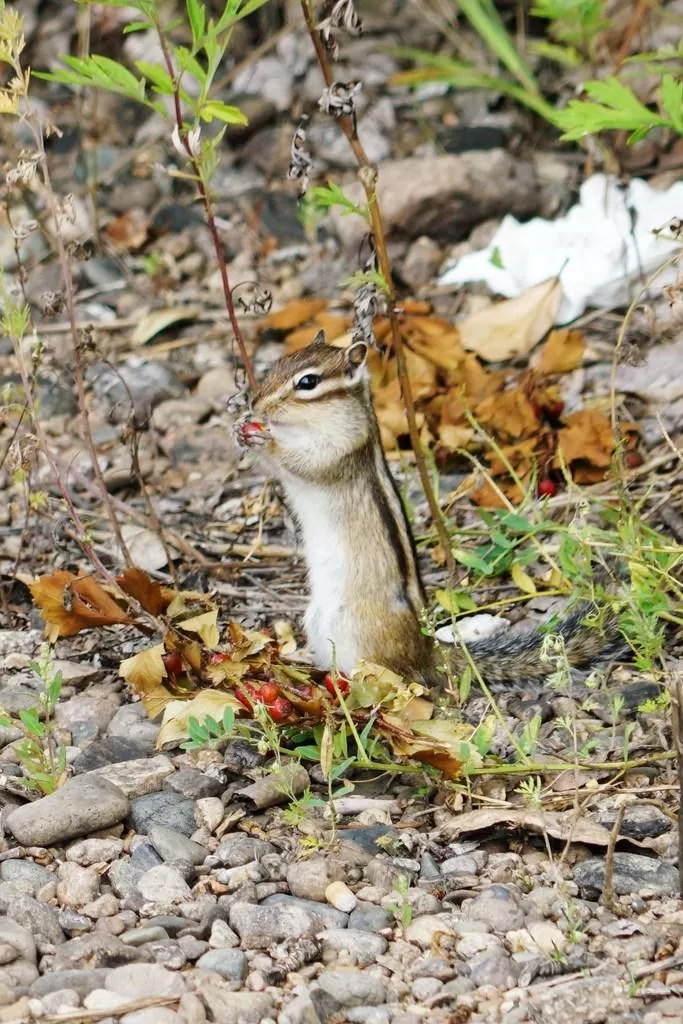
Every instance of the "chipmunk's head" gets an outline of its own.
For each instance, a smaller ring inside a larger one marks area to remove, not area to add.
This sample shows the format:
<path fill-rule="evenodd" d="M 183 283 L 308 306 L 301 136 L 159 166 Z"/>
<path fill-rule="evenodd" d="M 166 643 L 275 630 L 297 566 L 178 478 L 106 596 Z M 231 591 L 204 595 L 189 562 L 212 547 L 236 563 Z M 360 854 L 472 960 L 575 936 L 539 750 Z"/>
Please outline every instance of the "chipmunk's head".
<path fill-rule="evenodd" d="M 325 344 L 324 335 L 321 331 L 312 344 L 279 360 L 270 370 L 254 397 L 253 414 L 239 429 L 239 440 L 247 447 L 262 447 L 267 454 L 289 472 L 312 479 L 329 475 L 344 458 L 363 446 L 370 437 L 373 425 L 366 365 L 368 346 L 358 342 L 344 349 Z"/>

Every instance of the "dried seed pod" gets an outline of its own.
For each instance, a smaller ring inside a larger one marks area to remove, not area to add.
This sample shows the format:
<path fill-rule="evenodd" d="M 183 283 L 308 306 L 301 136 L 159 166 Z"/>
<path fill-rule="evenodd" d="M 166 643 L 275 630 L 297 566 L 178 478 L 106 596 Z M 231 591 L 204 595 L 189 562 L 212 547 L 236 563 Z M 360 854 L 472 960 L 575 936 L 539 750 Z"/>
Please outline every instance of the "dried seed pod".
<path fill-rule="evenodd" d="M 270 312 L 272 305 L 272 294 L 269 289 L 261 286 L 254 282 L 243 282 L 233 287 L 232 292 L 236 304 L 244 311 L 256 315 L 265 315 Z M 239 289 L 246 290 L 246 296 L 244 292 L 238 296 L 236 294 Z"/>
<path fill-rule="evenodd" d="M 300 180 L 300 195 L 304 194 L 308 187 L 312 161 L 306 145 L 307 139 L 307 125 L 310 119 L 308 115 L 304 115 L 299 121 L 292 140 L 291 147 L 290 163 L 287 174 L 288 180 Z"/>
<path fill-rule="evenodd" d="M 18 184 L 28 186 L 32 184 L 35 178 L 38 164 L 40 158 L 38 153 L 30 154 L 22 153 L 16 165 L 6 173 L 6 183 L 8 187 L 12 187 Z"/>
<path fill-rule="evenodd" d="M 356 37 L 361 35 L 363 31 L 363 25 L 354 4 L 354 0 L 326 0 L 321 11 L 321 18 L 318 27 L 323 43 L 333 59 L 337 57 L 339 48 L 334 32 L 344 32 L 349 35 Z"/>
<path fill-rule="evenodd" d="M 356 98 L 362 88 L 362 82 L 355 80 L 348 82 L 333 82 L 329 87 L 324 89 L 319 102 L 319 106 L 322 111 L 335 117 L 355 116 Z"/>
<path fill-rule="evenodd" d="M 48 318 L 52 318 L 62 311 L 66 302 L 65 294 L 63 292 L 45 291 L 40 295 L 39 302 L 40 311 L 42 316 Z"/>

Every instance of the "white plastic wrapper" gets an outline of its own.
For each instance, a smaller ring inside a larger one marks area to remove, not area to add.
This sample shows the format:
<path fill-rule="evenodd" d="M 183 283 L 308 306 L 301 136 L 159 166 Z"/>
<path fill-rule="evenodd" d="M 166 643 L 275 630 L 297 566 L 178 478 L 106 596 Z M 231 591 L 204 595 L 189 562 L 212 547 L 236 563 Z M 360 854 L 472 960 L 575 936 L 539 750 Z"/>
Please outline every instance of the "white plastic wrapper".
<path fill-rule="evenodd" d="M 465 644 L 501 633 L 510 627 L 510 622 L 504 618 L 486 613 L 478 613 L 471 616 L 467 616 L 460 620 L 457 637 L 451 624 L 443 626 L 436 630 L 435 637 L 441 642 L 456 645 L 462 640 Z"/>
<path fill-rule="evenodd" d="M 495 293 L 512 298 L 550 277 L 559 276 L 563 294 L 555 323 L 567 323 L 578 317 L 586 308 L 627 304 L 634 298 L 636 281 L 649 276 L 683 244 L 683 237 L 677 242 L 656 237 L 654 231 L 665 229 L 676 218 L 683 218 L 683 180 L 662 191 L 654 189 L 641 179 L 634 179 L 624 188 L 612 177 L 597 173 L 581 185 L 579 203 L 553 222 L 538 217 L 522 224 L 510 215 L 505 218 L 487 248 L 464 256 L 441 276 L 439 283 L 445 285 L 484 282 Z M 660 292 L 662 285 L 674 279 L 676 271 L 667 271 L 658 277 L 654 291 Z"/>

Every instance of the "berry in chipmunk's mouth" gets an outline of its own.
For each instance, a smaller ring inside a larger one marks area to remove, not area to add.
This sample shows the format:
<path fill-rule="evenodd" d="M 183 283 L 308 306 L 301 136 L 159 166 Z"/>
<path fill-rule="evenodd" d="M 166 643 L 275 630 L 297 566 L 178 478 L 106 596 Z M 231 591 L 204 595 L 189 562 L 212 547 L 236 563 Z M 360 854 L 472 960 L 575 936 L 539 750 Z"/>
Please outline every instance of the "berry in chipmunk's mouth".
<path fill-rule="evenodd" d="M 238 426 L 238 437 L 241 444 L 247 447 L 256 447 L 265 443 L 271 438 L 266 424 L 257 420 L 246 420 Z"/>

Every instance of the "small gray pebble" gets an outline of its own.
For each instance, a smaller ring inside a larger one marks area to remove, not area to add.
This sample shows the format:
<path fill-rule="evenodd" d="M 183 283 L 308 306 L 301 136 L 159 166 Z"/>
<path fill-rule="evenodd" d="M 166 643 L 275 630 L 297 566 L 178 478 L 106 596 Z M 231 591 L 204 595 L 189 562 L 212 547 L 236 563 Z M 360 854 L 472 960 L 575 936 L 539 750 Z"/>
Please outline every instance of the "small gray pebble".
<path fill-rule="evenodd" d="M 411 994 L 419 1003 L 434 996 L 443 988 L 443 982 L 436 978 L 432 977 L 422 977 L 414 980 L 411 985 Z"/>
<path fill-rule="evenodd" d="M 121 941 L 132 946 L 140 946 L 150 942 L 154 942 L 163 941 L 169 938 L 168 932 L 161 926 L 149 925 L 132 929 L 125 932 L 120 936 Z"/>
<path fill-rule="evenodd" d="M 242 982 L 247 976 L 248 966 L 246 954 L 242 950 L 227 948 L 209 950 L 200 957 L 197 962 L 197 967 L 215 971 L 228 981 Z"/>
<path fill-rule="evenodd" d="M 348 927 L 350 928 L 373 932 L 378 932 L 393 925 L 393 917 L 390 912 L 374 904 L 360 902 L 349 916 Z"/>

